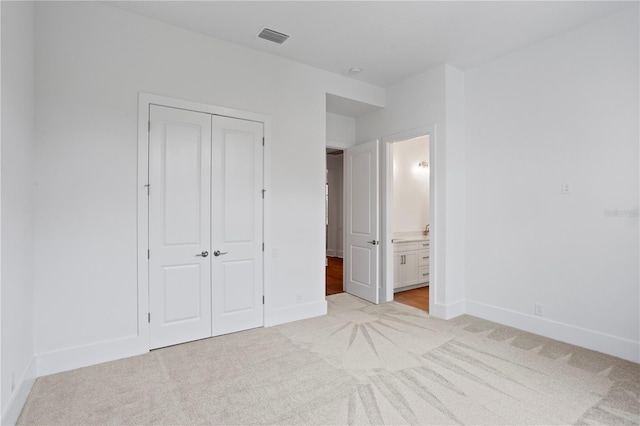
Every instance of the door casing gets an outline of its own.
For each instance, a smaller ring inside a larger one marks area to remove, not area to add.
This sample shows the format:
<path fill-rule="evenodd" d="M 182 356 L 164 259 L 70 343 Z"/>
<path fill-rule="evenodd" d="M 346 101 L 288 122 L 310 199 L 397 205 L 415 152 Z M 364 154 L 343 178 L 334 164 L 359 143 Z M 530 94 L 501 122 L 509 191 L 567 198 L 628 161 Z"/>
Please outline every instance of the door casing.
<path fill-rule="evenodd" d="M 137 187 L 137 284 L 138 326 L 137 335 L 146 345 L 146 349 L 150 351 L 150 329 L 148 320 L 149 310 L 149 279 L 148 256 L 149 222 L 149 200 L 148 196 L 149 166 L 149 135 L 148 131 L 150 110 L 150 105 L 156 105 L 193 111 L 263 123 L 264 129 L 263 185 L 265 190 L 263 209 L 263 239 L 265 246 L 264 253 L 271 252 L 271 197 L 270 193 L 271 159 L 271 117 L 266 115 L 184 100 L 141 92 L 138 97 L 138 164 Z M 267 312 L 270 306 L 270 299 L 272 282 L 268 279 L 272 266 L 269 255 L 263 257 L 263 292 L 265 299 L 263 324 L 267 323 Z"/>

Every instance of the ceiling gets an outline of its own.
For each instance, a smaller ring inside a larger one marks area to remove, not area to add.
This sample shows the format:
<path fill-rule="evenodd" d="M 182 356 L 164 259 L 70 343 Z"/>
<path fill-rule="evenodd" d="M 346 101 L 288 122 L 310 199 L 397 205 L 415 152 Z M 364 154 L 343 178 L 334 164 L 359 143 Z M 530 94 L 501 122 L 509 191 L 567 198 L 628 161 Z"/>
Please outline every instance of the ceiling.
<path fill-rule="evenodd" d="M 382 87 L 386 87 L 442 63 L 447 63 L 465 70 L 507 53 L 630 6 L 635 2 L 595 1 L 496 1 L 492 2 L 474 1 L 280 1 L 120 1 L 107 4 L 163 22 L 238 44 L 277 55 L 328 71 L 348 76 L 350 67 L 359 67 L 363 71 L 352 78 Z M 265 27 L 290 35 L 288 41 L 280 45 L 257 38 L 257 34 Z"/>

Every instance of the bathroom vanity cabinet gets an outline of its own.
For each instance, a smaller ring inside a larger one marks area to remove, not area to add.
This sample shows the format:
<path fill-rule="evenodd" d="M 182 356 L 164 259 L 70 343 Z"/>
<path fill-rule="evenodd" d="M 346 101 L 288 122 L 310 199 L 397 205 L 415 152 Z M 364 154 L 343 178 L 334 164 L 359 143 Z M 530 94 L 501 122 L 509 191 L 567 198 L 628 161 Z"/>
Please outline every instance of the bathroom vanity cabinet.
<path fill-rule="evenodd" d="M 429 284 L 429 252 L 430 242 L 426 239 L 418 239 L 416 240 L 404 239 L 402 240 L 394 240 L 394 291 L 399 291 L 424 286 Z"/>

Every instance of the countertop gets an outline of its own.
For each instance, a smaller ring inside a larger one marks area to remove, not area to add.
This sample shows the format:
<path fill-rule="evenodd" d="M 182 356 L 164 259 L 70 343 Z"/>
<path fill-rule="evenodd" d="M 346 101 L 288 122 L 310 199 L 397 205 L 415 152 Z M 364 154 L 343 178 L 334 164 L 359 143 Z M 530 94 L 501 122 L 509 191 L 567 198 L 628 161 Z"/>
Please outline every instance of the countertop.
<path fill-rule="evenodd" d="M 414 237 L 393 238 L 393 243 L 414 242 L 425 241 L 429 241 L 430 237 L 431 236 L 418 236 Z"/>

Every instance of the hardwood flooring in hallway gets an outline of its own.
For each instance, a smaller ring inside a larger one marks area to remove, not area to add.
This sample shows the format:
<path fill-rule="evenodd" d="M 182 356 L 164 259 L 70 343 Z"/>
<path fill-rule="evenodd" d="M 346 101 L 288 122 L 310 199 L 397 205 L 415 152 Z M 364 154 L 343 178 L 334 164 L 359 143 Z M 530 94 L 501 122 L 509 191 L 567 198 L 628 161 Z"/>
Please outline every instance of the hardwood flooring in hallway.
<path fill-rule="evenodd" d="M 343 292 L 343 259 L 336 257 L 327 257 L 328 263 L 326 269 L 326 296 L 341 293 Z"/>

